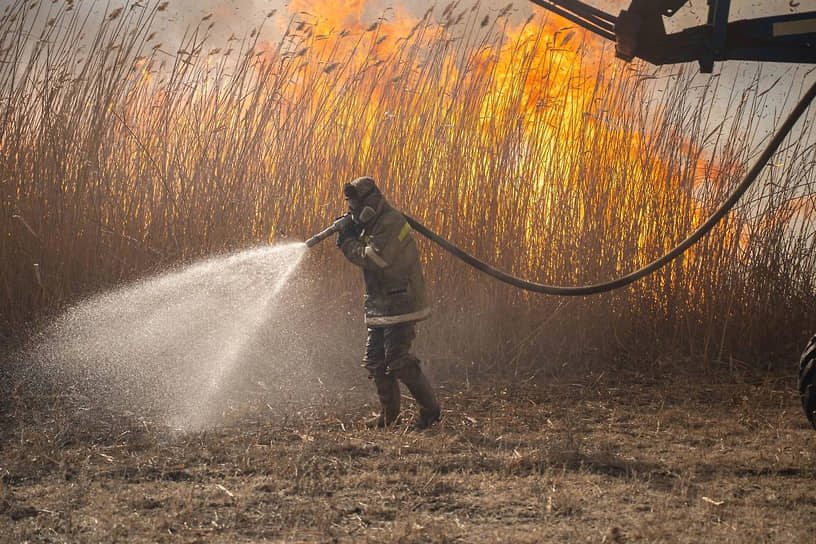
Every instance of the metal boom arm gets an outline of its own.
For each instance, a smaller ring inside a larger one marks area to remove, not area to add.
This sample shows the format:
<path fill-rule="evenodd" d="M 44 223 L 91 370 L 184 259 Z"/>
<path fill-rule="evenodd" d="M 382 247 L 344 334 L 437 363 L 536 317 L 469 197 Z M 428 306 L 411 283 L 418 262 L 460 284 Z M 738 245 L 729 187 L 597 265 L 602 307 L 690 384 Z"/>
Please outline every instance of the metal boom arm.
<path fill-rule="evenodd" d="M 666 34 L 662 16 L 673 16 L 688 0 L 632 0 L 630 6 L 616 17 L 578 0 L 530 0 L 536 4 L 560 15 L 590 31 L 616 42 L 616 55 L 628 61 L 637 57 L 657 65 L 698 61 L 702 72 L 712 72 L 714 61 L 737 60 L 807 63 L 816 63 L 816 11 L 728 22 L 731 0 L 708 0 L 708 15 L 706 24 L 689 28 L 676 33 Z"/>

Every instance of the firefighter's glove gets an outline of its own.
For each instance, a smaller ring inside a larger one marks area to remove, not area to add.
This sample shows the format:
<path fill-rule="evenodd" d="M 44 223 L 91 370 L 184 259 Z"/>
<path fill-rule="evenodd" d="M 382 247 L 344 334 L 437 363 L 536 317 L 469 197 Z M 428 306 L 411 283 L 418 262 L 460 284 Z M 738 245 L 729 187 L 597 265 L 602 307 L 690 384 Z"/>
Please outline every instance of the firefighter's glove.
<path fill-rule="evenodd" d="M 358 238 L 362 232 L 362 225 L 358 224 L 353 221 L 348 221 L 340 231 L 337 238 L 337 247 L 340 248 L 342 247 L 346 240 Z"/>

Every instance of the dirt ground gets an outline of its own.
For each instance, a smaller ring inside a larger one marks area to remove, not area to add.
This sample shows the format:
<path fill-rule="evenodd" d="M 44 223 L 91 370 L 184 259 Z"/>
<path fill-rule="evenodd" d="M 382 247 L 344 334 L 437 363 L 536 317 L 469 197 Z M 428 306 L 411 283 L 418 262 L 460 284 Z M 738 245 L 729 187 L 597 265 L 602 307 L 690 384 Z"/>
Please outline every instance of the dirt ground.
<path fill-rule="evenodd" d="M 372 394 L 355 390 L 288 413 L 273 413 L 261 403 L 247 403 L 230 416 L 230 423 L 203 433 L 174 433 L 131 414 L 112 415 L 78 408 L 67 414 L 57 398 L 47 410 L 20 399 L 9 403 L 2 416 L 0 460 L 0 542 L 750 542 L 816 542 L 816 433 L 809 427 L 798 404 L 793 377 L 745 380 L 727 376 L 661 378 L 605 373 L 534 383 L 482 386 L 447 383 L 440 386 L 445 418 L 439 426 L 425 433 L 410 432 L 405 425 L 389 431 L 367 431 L 360 422 L 374 410 Z"/>

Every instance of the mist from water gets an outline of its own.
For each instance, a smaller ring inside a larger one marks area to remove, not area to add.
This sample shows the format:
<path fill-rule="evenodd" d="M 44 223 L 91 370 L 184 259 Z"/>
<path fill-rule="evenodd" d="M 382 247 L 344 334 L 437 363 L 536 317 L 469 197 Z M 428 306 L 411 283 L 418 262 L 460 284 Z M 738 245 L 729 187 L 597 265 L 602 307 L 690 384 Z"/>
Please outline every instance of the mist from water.
<path fill-rule="evenodd" d="M 29 349 L 29 356 L 60 388 L 69 388 L 92 404 L 117 405 L 131 412 L 149 412 L 173 428 L 188 430 L 205 428 L 218 419 L 219 410 L 234 392 L 229 389 L 245 374 L 276 376 L 304 364 L 309 346 L 291 315 L 299 308 L 299 296 L 287 296 L 287 291 L 306 249 L 301 242 L 269 247 L 261 247 L 207 259 L 94 297 L 71 308 L 47 327 Z"/>
<path fill-rule="evenodd" d="M 124 415 L 172 430 L 195 431 L 254 417 L 285 422 L 295 417 L 330 417 L 337 409 L 357 410 L 377 406 L 375 390 L 360 363 L 367 333 L 363 317 L 363 286 L 358 273 L 337 251 L 328 251 L 315 260 L 304 258 L 309 251 L 300 241 L 211 257 L 102 293 L 74 305 L 34 335 L 25 350 L 14 357 L 14 368 L 20 369 L 10 382 L 25 382 L 32 394 L 58 396 L 61 407 L 72 407 L 82 419 Z M 423 362 L 423 369 L 436 384 L 436 375 L 468 380 L 468 372 L 482 357 L 506 357 L 506 346 L 494 346 L 496 353 L 487 349 L 498 319 L 504 324 L 504 314 L 494 317 L 470 289 L 467 296 L 437 297 L 435 313 L 429 321 L 420 323 L 414 350 Z"/>

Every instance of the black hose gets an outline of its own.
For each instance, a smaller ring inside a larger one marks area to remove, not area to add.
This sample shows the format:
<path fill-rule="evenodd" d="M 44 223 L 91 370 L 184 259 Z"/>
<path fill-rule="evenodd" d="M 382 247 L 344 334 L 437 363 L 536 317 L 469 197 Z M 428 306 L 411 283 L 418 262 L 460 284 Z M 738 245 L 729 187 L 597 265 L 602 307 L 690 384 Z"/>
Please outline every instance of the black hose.
<path fill-rule="evenodd" d="M 643 267 L 617 279 L 601 283 L 582 286 L 557 286 L 542 284 L 521 279 L 506 273 L 482 261 L 462 250 L 429 229 L 412 217 L 406 216 L 407 220 L 415 230 L 468 264 L 485 273 L 499 280 L 524 290 L 553 295 L 572 296 L 580 296 L 600 293 L 620 288 L 636 281 L 656 271 L 682 254 L 705 235 L 727 214 L 746 191 L 754 182 L 763 168 L 810 104 L 816 95 L 816 82 L 803 96 L 777 131 L 750 171 L 719 208 L 701 225 L 684 240 L 669 252 Z"/>

